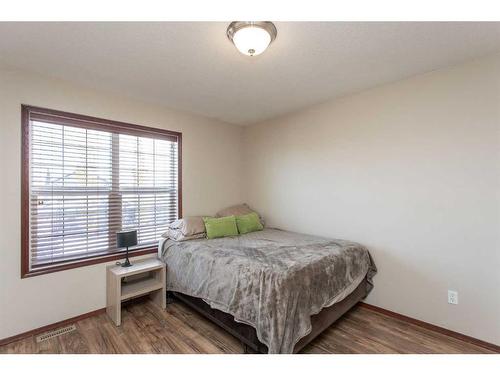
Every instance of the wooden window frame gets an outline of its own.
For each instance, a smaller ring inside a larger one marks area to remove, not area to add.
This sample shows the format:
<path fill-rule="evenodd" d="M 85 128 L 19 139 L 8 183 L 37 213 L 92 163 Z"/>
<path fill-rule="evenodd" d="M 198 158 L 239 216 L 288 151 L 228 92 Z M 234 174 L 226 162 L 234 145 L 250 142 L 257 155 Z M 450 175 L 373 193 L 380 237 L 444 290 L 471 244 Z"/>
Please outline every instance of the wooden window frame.
<path fill-rule="evenodd" d="M 138 125 L 66 112 L 22 104 L 21 111 L 22 144 L 21 151 L 21 278 L 25 278 L 117 260 L 125 258 L 125 251 L 118 251 L 103 255 L 102 254 L 73 260 L 68 260 L 54 263 L 45 267 L 29 270 L 29 263 L 30 256 L 29 237 L 30 163 L 30 113 L 37 113 L 37 117 L 45 115 L 49 122 L 58 118 L 63 120 L 68 125 L 88 129 L 100 130 L 136 136 L 162 138 L 171 140 L 175 138 L 178 150 L 178 178 L 177 182 L 178 194 L 178 217 L 182 217 L 182 133 L 173 131 Z M 130 250 L 129 256 L 134 257 L 157 252 L 157 246 Z"/>

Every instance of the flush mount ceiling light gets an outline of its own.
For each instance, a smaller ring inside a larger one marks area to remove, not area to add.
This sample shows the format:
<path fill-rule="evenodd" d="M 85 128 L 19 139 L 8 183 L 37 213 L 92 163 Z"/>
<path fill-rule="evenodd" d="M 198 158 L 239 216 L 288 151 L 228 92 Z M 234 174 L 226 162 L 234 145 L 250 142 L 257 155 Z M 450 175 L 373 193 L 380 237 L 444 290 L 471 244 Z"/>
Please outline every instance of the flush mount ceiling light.
<path fill-rule="evenodd" d="M 277 30 L 275 26 L 272 22 L 264 21 L 255 22 L 245 21 L 235 21 L 230 24 L 227 29 L 227 36 L 241 53 L 250 56 L 258 55 L 265 51 L 272 41 L 273 42 L 277 35 Z"/>

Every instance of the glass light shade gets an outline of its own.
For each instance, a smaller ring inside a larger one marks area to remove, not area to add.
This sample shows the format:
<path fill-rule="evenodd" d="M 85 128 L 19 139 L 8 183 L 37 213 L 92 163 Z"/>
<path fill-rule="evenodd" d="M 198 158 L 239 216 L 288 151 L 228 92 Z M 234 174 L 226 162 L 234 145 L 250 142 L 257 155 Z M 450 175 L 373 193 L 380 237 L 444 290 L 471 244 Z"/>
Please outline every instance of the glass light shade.
<path fill-rule="evenodd" d="M 242 53 L 246 55 L 251 56 L 258 55 L 265 51 L 269 45 L 271 41 L 271 35 L 264 29 L 260 27 L 256 26 L 248 26 L 240 29 L 236 31 L 233 37 L 233 42 L 237 49 Z"/>

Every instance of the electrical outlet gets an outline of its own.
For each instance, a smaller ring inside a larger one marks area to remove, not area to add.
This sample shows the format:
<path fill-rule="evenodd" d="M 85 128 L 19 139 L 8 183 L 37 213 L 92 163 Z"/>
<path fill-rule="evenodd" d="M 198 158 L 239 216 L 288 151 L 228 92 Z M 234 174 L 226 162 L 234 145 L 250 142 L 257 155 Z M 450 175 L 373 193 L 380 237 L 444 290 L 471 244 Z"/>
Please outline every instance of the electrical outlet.
<path fill-rule="evenodd" d="M 456 291 L 448 290 L 448 303 L 451 304 L 458 304 L 458 292 Z"/>

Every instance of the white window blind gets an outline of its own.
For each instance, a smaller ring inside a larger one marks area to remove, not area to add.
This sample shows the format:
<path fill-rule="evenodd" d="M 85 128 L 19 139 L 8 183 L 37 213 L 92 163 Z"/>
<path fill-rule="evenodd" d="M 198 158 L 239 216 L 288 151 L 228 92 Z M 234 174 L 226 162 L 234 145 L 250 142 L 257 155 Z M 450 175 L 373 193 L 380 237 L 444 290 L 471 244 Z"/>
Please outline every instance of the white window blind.
<path fill-rule="evenodd" d="M 107 255 L 121 251 L 116 246 L 116 232 L 129 229 L 138 229 L 138 249 L 154 246 L 169 223 L 178 218 L 179 197 L 178 184 L 178 143 L 176 137 L 157 135 L 148 131 L 143 137 L 137 130 L 131 131 L 113 128 L 106 130 L 106 124 L 97 124 L 70 118 L 29 112 L 29 243 L 30 269 Z"/>

